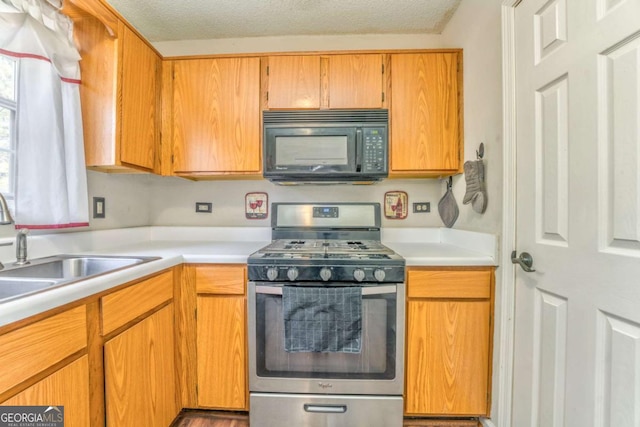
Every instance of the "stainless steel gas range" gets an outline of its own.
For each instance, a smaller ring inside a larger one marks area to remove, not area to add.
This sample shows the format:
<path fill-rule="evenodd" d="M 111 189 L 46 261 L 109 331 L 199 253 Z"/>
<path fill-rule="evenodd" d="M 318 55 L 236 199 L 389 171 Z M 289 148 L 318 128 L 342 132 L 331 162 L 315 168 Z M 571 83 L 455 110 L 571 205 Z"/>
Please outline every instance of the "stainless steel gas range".
<path fill-rule="evenodd" d="M 374 203 L 324 203 L 320 204 L 278 203 L 272 207 L 272 243 L 248 257 L 248 270 L 250 425 L 254 427 L 297 425 L 308 427 L 401 426 L 403 409 L 404 287 L 405 263 L 403 258 L 380 243 L 381 205 Z"/>

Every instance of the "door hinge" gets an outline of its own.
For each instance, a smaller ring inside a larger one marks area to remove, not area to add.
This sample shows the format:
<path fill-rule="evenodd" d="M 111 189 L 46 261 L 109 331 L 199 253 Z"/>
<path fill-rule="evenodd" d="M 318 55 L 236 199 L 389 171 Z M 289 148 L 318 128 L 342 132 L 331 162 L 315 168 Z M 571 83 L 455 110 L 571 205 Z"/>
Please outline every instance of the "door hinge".
<path fill-rule="evenodd" d="M 171 158 L 171 163 L 174 164 L 174 156 L 172 153 Z"/>
<path fill-rule="evenodd" d="M 269 76 L 269 70 L 270 72 L 269 67 L 270 66 L 267 66 L 266 69 L 266 75 Z"/>
<path fill-rule="evenodd" d="M 382 64 L 381 67 L 382 70 L 382 74 L 384 74 L 385 70 L 384 64 Z"/>
<path fill-rule="evenodd" d="M 266 92 L 266 99 L 268 102 L 269 98 L 269 92 Z"/>
<path fill-rule="evenodd" d="M 385 100 L 385 95 L 383 91 L 382 93 L 382 102 L 386 101 Z"/>

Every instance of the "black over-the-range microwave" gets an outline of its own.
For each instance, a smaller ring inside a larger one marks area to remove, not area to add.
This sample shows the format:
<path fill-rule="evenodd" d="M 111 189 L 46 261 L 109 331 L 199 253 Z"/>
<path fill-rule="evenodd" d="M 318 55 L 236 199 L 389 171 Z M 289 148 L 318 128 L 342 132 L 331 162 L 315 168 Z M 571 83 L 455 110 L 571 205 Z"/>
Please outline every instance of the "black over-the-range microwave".
<path fill-rule="evenodd" d="M 263 176 L 276 183 L 368 183 L 382 180 L 388 176 L 388 109 L 376 110 L 329 110 L 263 111 L 264 132 L 263 137 Z"/>

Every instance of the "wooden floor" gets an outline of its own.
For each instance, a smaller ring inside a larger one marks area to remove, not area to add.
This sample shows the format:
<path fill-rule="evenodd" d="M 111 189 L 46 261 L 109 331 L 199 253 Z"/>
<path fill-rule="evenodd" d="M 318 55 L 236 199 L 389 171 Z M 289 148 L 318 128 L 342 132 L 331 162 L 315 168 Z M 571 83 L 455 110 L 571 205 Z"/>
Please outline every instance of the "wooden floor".
<path fill-rule="evenodd" d="M 212 411 L 184 410 L 178 416 L 170 427 L 249 427 L 249 422 L 248 415 L 244 414 Z M 468 420 L 436 420 L 414 419 L 405 419 L 404 423 L 404 427 L 479 427 L 480 424 L 476 421 Z"/>

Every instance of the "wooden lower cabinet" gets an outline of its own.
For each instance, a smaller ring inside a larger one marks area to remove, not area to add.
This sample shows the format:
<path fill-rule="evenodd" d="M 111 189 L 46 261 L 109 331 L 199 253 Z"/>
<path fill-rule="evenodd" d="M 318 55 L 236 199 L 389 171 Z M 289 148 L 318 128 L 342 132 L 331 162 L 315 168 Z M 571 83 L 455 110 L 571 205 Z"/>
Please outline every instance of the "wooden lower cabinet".
<path fill-rule="evenodd" d="M 420 268 L 411 268 L 408 272 L 407 295 L 407 307 L 405 405 L 405 414 L 419 416 L 489 416 L 490 402 L 493 297 L 493 268 L 471 270 L 440 270 Z"/>
<path fill-rule="evenodd" d="M 2 369 L 0 376 L 0 406 L 64 406 L 65 426 L 76 427 L 84 427 L 89 425 L 90 404 L 89 397 L 90 393 L 88 357 L 85 355 L 87 346 L 86 307 L 82 305 L 47 317 L 0 335 L 0 365 Z"/>
<path fill-rule="evenodd" d="M 242 265 L 217 265 L 215 266 L 198 266 L 195 273 L 197 294 L 197 402 L 199 407 L 234 410 L 248 410 L 247 387 L 247 364 L 246 299 L 246 267 Z"/>
<path fill-rule="evenodd" d="M 88 357 L 85 355 L 50 375 L 9 399 L 0 404 L 4 406 L 21 406 L 25 405 L 50 406 L 64 406 L 64 426 L 69 427 L 85 427 L 89 425 L 89 374 Z"/>
<path fill-rule="evenodd" d="M 175 376 L 174 339 L 173 331 L 174 325 L 173 303 L 163 308 L 106 342 L 104 347 L 106 413 L 107 426 L 117 427 L 160 426 L 169 426 L 179 411 L 176 398 L 177 389 Z"/>

